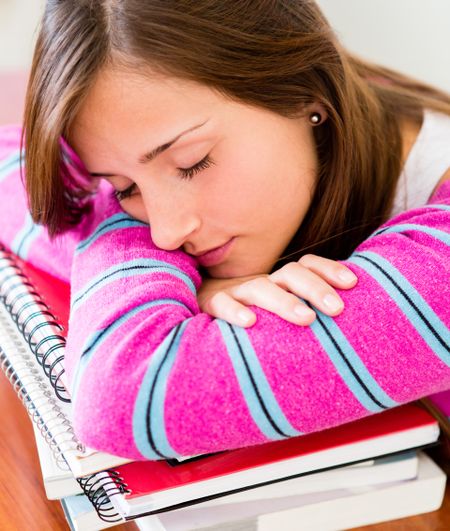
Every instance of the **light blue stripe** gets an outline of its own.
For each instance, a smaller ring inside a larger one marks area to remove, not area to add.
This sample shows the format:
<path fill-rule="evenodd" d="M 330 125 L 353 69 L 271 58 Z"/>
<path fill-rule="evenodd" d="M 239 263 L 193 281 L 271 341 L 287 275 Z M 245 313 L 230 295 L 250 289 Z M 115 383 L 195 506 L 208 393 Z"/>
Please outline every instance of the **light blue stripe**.
<path fill-rule="evenodd" d="M 235 340 L 232 335 L 228 323 L 220 319 L 216 319 L 216 323 L 222 335 L 224 341 L 237 378 L 242 392 L 250 413 L 254 421 L 265 437 L 271 440 L 275 440 L 284 439 L 285 437 L 276 431 L 269 421 L 261 405 L 251 381 Z M 249 346 L 243 345 L 243 349 Z M 239 327 L 232 327 L 235 330 Z"/>
<path fill-rule="evenodd" d="M 423 209 L 424 208 L 429 209 L 437 209 L 446 211 L 450 211 L 450 205 L 442 204 L 427 204 L 429 205 L 424 205 Z"/>
<path fill-rule="evenodd" d="M 387 407 L 393 407 L 399 404 L 389 397 L 369 372 L 367 368 L 333 318 L 324 314 L 315 308 L 318 317 L 313 322 L 310 326 L 312 331 L 323 348 L 327 353 L 334 366 L 348 387 L 357 399 L 368 411 L 375 412 L 382 411 L 384 408 L 377 404 L 360 383 L 343 359 L 341 354 L 325 331 L 324 326 L 338 345 L 355 372 L 376 400 L 383 405 Z"/>
<path fill-rule="evenodd" d="M 21 248 L 21 253 L 18 255 L 23 259 L 27 261 L 30 248 L 36 239 L 40 236 L 43 231 L 43 227 L 35 224 L 33 224 L 33 228 L 29 235 L 28 235 Z"/>
<path fill-rule="evenodd" d="M 369 258 L 385 271 L 403 290 L 409 298 L 421 312 L 437 333 L 444 340 L 450 337 L 449 330 L 419 293 L 393 265 L 383 258 L 375 253 L 368 251 L 362 251 L 350 257 L 349 261 L 362 268 L 378 282 L 405 315 L 412 325 L 418 332 L 431 349 L 441 360 L 445 364 L 450 366 L 450 354 L 438 340 L 421 318 L 404 295 L 400 292 L 393 282 L 382 273 L 372 264 L 360 257 L 365 256 Z"/>
<path fill-rule="evenodd" d="M 135 219 L 124 213 L 118 213 L 103 221 L 92 235 L 78 244 L 75 254 L 80 254 L 88 248 L 99 238 L 105 234 L 117 230 L 125 228 L 142 226 L 144 227 L 149 225 Z"/>
<path fill-rule="evenodd" d="M 383 229 L 373 234 L 376 235 L 380 233 L 380 232 L 384 234 L 389 233 L 400 233 L 405 232 L 409 230 L 425 233 L 441 241 L 447 245 L 450 245 L 450 234 L 440 230 L 417 224 L 408 224 L 404 223 Z"/>
<path fill-rule="evenodd" d="M 279 429 L 289 436 L 296 436 L 304 434 L 295 429 L 286 417 L 274 395 L 271 387 L 265 375 L 265 374 L 245 329 L 237 326 L 233 326 L 234 331 L 245 354 L 246 360 L 249 366 L 254 379 L 270 415 Z"/>
<path fill-rule="evenodd" d="M 9 175 L 20 168 L 20 150 L 13 153 L 6 158 L 0 161 L 0 183 L 4 179 Z"/>
<path fill-rule="evenodd" d="M 120 327 L 136 315 L 150 308 L 168 304 L 173 304 L 188 309 L 185 305 L 180 302 L 173 299 L 159 299 L 159 300 L 148 302 L 140 305 L 132 309 L 121 316 L 111 325 L 109 327 L 96 331 L 89 336 L 82 349 L 82 353 L 74 376 L 71 391 L 72 399 L 76 401 L 76 397 L 81 379 L 87 366 L 97 349 Z M 97 346 L 97 342 L 101 336 L 101 344 Z"/>
<path fill-rule="evenodd" d="M 30 214 L 27 211 L 22 229 L 19 231 L 11 244 L 11 250 L 21 258 L 25 260 L 28 258 L 28 254 L 30 246 L 41 233 L 44 227 L 34 224 Z"/>
<path fill-rule="evenodd" d="M 173 329 L 151 356 L 149 366 L 141 384 L 136 400 L 133 415 L 133 434 L 136 445 L 142 455 L 149 459 L 161 459 L 161 455 L 154 451 L 148 439 L 147 432 L 147 413 L 151 390 L 154 384 L 153 397 L 149 413 L 150 431 L 157 450 L 165 457 L 177 457 L 181 455 L 175 451 L 168 441 L 164 411 L 168 378 L 177 354 L 182 335 L 186 327 L 191 319 L 186 319 L 181 325 L 174 340 L 175 329 Z M 171 348 L 167 352 L 167 349 L 174 338 Z"/>
<path fill-rule="evenodd" d="M 195 285 L 187 274 L 173 265 L 166 262 L 153 259 L 136 259 L 117 264 L 102 272 L 96 276 L 85 286 L 77 293 L 73 296 L 72 311 L 76 311 L 83 303 L 87 295 L 91 296 L 106 285 L 116 280 L 145 274 L 162 272 L 167 273 L 182 280 L 195 295 L 196 293 Z M 150 269 L 143 270 L 137 269 L 140 267 L 146 267 Z M 127 268 L 127 270 L 122 269 Z"/>

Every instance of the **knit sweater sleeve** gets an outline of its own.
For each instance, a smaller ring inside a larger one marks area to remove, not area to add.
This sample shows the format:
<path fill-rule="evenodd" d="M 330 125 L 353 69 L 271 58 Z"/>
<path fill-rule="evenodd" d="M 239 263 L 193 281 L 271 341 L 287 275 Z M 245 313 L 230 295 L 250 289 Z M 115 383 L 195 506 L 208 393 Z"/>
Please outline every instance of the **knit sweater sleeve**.
<path fill-rule="evenodd" d="M 13 125 L 0 127 L 0 243 L 7 247 L 20 257 L 35 266 L 69 283 L 73 252 L 83 230 L 83 223 L 74 231 L 69 231 L 52 241 L 49 237 L 45 227 L 34 223 L 29 212 L 28 202 L 20 165 L 23 161 L 23 151 L 21 156 L 21 127 Z"/>
<path fill-rule="evenodd" d="M 333 319 L 317 311 L 317 319 L 308 327 L 296 326 L 260 308 L 252 308 L 258 317 L 255 326 L 245 330 L 200 312 L 195 295 L 201 281 L 194 259 L 181 251 L 166 252 L 153 245 L 150 227 L 127 216 L 113 198 L 105 199 L 104 219 L 76 249 L 72 269 L 72 294 L 66 362 L 73 397 L 75 429 L 81 440 L 91 447 L 135 459 L 154 459 L 211 452 L 256 444 L 324 429 L 450 388 L 449 311 L 450 288 L 450 182 L 446 182 L 428 205 L 396 216 L 363 242 L 345 263 L 360 279 L 355 288 L 339 292 L 345 303 L 344 313 Z"/>
<path fill-rule="evenodd" d="M 255 326 L 245 330 L 200 312 L 195 294 L 201 283 L 195 259 L 180 251 L 166 252 L 153 245 L 150 227 L 125 215 L 107 185 L 100 188 L 95 198 L 95 209 L 73 230 L 51 242 L 44 228 L 32 223 L 19 170 L 20 128 L 8 128 L 0 130 L 0 241 L 33 264 L 71 283 L 71 308 L 66 353 L 66 366 L 72 391 L 75 431 L 87 446 L 135 459 L 154 459 L 211 452 L 295 436 L 341 424 L 423 396 L 450 389 L 449 307 L 450 291 L 450 181 L 441 186 L 428 205 L 393 218 L 359 246 L 345 263 L 360 279 L 355 289 L 339 292 L 346 305 L 342 314 L 334 319 L 317 311 L 317 319 L 308 327 L 295 326 L 260 308 L 252 308 L 258 317 Z"/>

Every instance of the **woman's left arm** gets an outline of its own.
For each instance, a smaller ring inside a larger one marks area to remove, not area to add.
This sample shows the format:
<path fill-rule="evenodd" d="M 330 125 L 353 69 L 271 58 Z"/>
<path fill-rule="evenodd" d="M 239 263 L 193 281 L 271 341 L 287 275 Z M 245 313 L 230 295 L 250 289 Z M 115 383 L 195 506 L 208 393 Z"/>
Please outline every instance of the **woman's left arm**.
<path fill-rule="evenodd" d="M 336 319 L 320 313 L 310 326 L 296 326 L 263 309 L 252 307 L 258 318 L 254 326 L 245 330 L 199 311 L 196 294 L 201 282 L 194 260 L 182 252 L 164 252 L 153 245 L 148 227 L 132 221 L 114 204 L 106 217 L 77 248 L 72 267 L 72 302 L 65 362 L 72 385 L 76 434 L 89 446 L 132 458 L 158 459 L 171 456 L 197 454 L 250 445 L 324 429 L 450 388 L 450 305 L 450 184 L 445 182 L 431 204 L 395 217 L 359 246 L 349 259 L 342 262 L 358 276 L 358 283 L 351 291 L 339 291 L 346 308 Z"/>

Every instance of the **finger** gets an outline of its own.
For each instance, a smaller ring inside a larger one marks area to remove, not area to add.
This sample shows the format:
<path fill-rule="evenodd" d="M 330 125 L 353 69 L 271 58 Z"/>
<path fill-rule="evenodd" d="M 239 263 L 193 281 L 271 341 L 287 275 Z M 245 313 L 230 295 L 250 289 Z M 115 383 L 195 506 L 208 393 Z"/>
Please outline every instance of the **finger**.
<path fill-rule="evenodd" d="M 298 262 L 305 267 L 318 275 L 325 280 L 331 285 L 343 289 L 349 289 L 355 286 L 358 280 L 356 275 L 347 267 L 345 265 L 333 260 L 311 254 L 308 254 L 301 257 Z"/>
<path fill-rule="evenodd" d="M 229 289 L 228 293 L 238 301 L 246 305 L 255 305 L 277 315 L 285 320 L 298 325 L 309 325 L 315 320 L 315 312 L 310 308 L 298 299 L 296 295 L 287 291 L 270 280 L 269 277 L 260 277 Z"/>
<path fill-rule="evenodd" d="M 232 324 L 244 327 L 252 326 L 256 321 L 256 315 L 244 305 L 239 302 L 225 291 L 221 291 L 216 293 L 209 299 L 203 303 L 202 310 L 214 317 L 222 319 Z"/>
<path fill-rule="evenodd" d="M 299 263 L 293 262 L 286 265 L 282 268 L 269 276 L 276 284 L 309 302 L 324 313 L 331 316 L 335 316 L 340 314 L 344 308 L 344 304 L 342 299 L 329 283 L 315 273 L 304 267 Z"/>

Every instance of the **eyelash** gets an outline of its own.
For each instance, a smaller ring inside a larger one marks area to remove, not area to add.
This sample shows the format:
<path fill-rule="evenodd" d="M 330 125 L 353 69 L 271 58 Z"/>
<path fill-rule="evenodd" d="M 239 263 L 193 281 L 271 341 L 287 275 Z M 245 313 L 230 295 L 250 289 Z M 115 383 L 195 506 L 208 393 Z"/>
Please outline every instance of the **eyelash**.
<path fill-rule="evenodd" d="M 189 168 L 177 168 L 179 171 L 179 177 L 184 180 L 190 180 L 199 172 L 208 168 L 215 163 L 208 154 L 200 161 L 191 167 Z M 135 182 L 133 184 L 124 190 L 116 190 L 113 192 L 115 197 L 120 201 L 128 198 L 132 196 L 136 186 Z"/>

